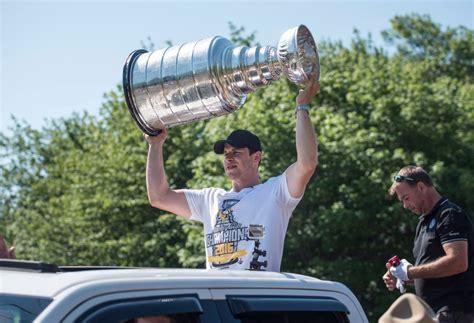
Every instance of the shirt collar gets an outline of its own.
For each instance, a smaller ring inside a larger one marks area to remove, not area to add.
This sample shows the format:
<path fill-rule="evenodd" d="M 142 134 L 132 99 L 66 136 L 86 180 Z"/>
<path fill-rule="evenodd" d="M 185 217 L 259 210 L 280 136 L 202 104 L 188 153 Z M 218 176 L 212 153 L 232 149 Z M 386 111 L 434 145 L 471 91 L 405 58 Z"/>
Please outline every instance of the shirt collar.
<path fill-rule="evenodd" d="M 438 212 L 438 210 L 441 206 L 442 205 L 448 201 L 449 200 L 445 197 L 441 197 L 437 203 L 435 205 L 430 212 L 426 214 L 422 214 L 419 218 L 421 220 L 426 218 L 426 219 L 430 218 Z"/>

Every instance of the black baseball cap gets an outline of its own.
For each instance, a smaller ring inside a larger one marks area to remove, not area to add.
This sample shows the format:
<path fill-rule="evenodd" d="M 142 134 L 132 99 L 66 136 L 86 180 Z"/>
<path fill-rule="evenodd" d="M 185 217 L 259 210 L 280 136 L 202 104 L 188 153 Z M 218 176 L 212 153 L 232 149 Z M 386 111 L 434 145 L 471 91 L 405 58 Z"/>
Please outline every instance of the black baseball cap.
<path fill-rule="evenodd" d="M 225 140 L 221 140 L 217 141 L 214 145 L 214 152 L 217 154 L 223 154 L 225 144 L 228 144 L 236 148 L 248 148 L 254 151 L 262 151 L 262 148 L 260 140 L 256 135 L 251 132 L 247 130 L 241 129 L 237 129 L 230 134 Z"/>

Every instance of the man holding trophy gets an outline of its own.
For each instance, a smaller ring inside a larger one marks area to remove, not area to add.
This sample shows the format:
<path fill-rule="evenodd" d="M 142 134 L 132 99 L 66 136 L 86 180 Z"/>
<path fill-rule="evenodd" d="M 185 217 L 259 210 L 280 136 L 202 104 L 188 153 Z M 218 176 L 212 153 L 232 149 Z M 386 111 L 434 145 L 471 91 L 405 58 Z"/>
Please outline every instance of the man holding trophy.
<path fill-rule="evenodd" d="M 317 144 L 314 129 L 310 119 L 308 110 L 310 102 L 319 89 L 319 83 L 314 76 L 309 80 L 305 89 L 301 90 L 296 100 L 296 138 L 297 160 L 280 175 L 261 183 L 258 168 L 262 155 L 262 147 L 259 138 L 247 130 L 237 130 L 231 133 L 227 139 L 215 143 L 214 151 L 219 154 L 224 154 L 224 169 L 232 184 L 231 191 L 214 188 L 209 188 L 198 190 L 171 190 L 166 179 L 163 160 L 163 147 L 167 134 L 166 129 L 157 136 L 144 135 L 149 144 L 147 167 L 147 187 L 149 200 L 152 206 L 188 219 L 201 221 L 204 225 L 206 250 L 207 268 L 249 269 L 254 246 L 248 236 L 249 225 L 254 224 L 262 225 L 265 230 L 265 235 L 261 244 L 261 249 L 266 252 L 267 270 L 279 272 L 283 250 L 284 239 L 288 223 L 293 211 L 302 197 L 306 186 L 317 167 Z"/>
<path fill-rule="evenodd" d="M 226 39 L 219 36 L 152 52 L 138 50 L 131 53 L 124 66 L 124 92 L 130 112 L 149 144 L 146 175 L 148 196 L 152 206 L 188 219 L 200 221 L 204 226 L 207 269 L 243 269 L 280 271 L 285 236 L 290 217 L 303 195 L 307 185 L 316 168 L 318 158 L 316 136 L 309 115 L 309 105 L 319 89 L 319 58 L 313 36 L 303 24 L 284 32 L 276 48 L 271 46 L 235 47 Z M 296 99 L 296 162 L 291 165 L 280 175 L 261 182 L 258 169 L 263 153 L 262 144 L 256 135 L 246 130 L 240 129 L 234 131 L 226 138 L 215 143 L 214 148 L 215 153 L 224 155 L 224 169 L 232 184 L 231 190 L 227 191 L 221 188 L 187 189 L 174 190 L 169 187 L 164 167 L 163 146 L 167 136 L 167 128 L 200 120 L 224 115 L 236 111 L 243 106 L 247 95 L 279 78 L 282 73 L 293 82 L 303 86 Z"/>

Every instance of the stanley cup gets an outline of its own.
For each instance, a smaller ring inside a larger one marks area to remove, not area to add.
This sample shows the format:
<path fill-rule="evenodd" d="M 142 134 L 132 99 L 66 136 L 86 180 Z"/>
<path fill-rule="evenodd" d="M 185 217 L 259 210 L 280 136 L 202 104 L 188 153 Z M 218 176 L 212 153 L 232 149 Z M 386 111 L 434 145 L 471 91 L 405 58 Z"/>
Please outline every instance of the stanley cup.
<path fill-rule="evenodd" d="M 319 80 L 319 57 L 314 39 L 306 26 L 301 25 L 286 31 L 281 37 L 276 48 L 272 46 L 237 47 L 225 38 L 218 36 L 150 52 L 145 50 L 136 50 L 129 55 L 123 68 L 123 87 L 129 111 L 139 127 L 145 134 L 157 135 L 165 128 L 231 113 L 241 108 L 245 102 L 247 94 L 267 85 L 276 80 L 283 74 L 291 81 L 304 86 L 310 74 L 314 72 Z"/>

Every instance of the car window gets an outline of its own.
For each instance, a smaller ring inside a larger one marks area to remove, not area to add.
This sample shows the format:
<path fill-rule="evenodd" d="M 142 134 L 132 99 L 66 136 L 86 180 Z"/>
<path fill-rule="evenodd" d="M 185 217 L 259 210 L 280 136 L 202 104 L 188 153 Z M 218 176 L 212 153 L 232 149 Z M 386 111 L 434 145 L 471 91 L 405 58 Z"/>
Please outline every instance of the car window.
<path fill-rule="evenodd" d="M 185 314 L 163 315 L 142 316 L 122 321 L 119 323 L 195 323 L 200 322 L 199 318 L 197 314 L 191 314 L 187 313 Z"/>
<path fill-rule="evenodd" d="M 344 323 L 349 322 L 347 307 L 339 301 L 330 297 L 314 297 L 278 296 L 272 297 L 270 296 L 242 295 L 236 296 L 228 296 L 226 301 L 216 301 L 219 312 L 222 317 L 224 322 L 235 323 L 303 323 L 308 322 L 317 323 L 321 322 L 328 323 Z"/>
<path fill-rule="evenodd" d="M 46 298 L 26 296 L 21 295 L 7 294 L 0 294 L 0 322 L 10 322 L 14 323 L 25 322 L 30 322 L 34 320 L 52 301 L 52 299 Z"/>
<path fill-rule="evenodd" d="M 344 323 L 349 322 L 346 314 L 338 312 L 264 312 L 262 313 L 256 313 L 252 314 L 244 315 L 239 318 L 239 321 L 243 323 Z"/>
<path fill-rule="evenodd" d="M 172 295 L 164 297 L 126 298 L 105 302 L 97 305 L 82 314 L 78 321 L 86 321 L 92 323 L 112 322 L 123 323 L 196 323 L 200 322 L 200 315 L 204 312 L 197 295 L 175 296 Z"/>

